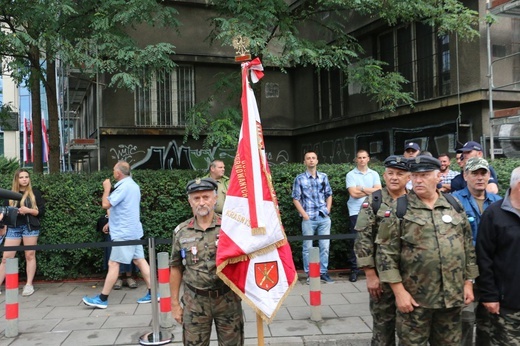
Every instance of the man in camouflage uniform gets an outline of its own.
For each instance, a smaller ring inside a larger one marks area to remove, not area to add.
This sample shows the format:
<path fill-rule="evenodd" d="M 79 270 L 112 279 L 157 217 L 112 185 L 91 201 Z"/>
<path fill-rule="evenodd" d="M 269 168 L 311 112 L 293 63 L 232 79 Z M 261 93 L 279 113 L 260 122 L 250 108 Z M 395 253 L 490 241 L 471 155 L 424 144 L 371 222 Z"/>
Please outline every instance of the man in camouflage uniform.
<path fill-rule="evenodd" d="M 379 227 L 384 229 L 392 225 L 389 221 L 390 211 L 395 210 L 397 198 L 407 193 L 406 186 L 410 176 L 406 162 L 403 157 L 393 155 L 384 160 L 385 170 L 383 176 L 386 186 L 381 190 L 381 194 L 373 193 L 366 198 L 360 210 L 355 228 L 358 233 L 355 243 L 355 248 L 358 266 L 362 268 L 366 275 L 367 289 L 370 295 L 370 309 L 373 319 L 373 328 L 372 345 L 385 346 L 395 346 L 395 317 L 396 313 L 395 298 L 389 285 L 380 282 L 375 266 L 375 257 L 376 251 L 375 242 Z M 377 211 L 372 207 L 379 203 L 373 200 L 380 198 L 380 205 Z"/>
<path fill-rule="evenodd" d="M 170 285 L 172 304 L 172 314 L 174 319 L 183 325 L 183 345 L 209 345 L 213 319 L 215 323 L 219 345 L 244 345 L 244 327 L 243 316 L 240 298 L 216 276 L 216 253 L 221 222 L 220 216 L 213 211 L 217 200 L 217 184 L 212 178 L 203 178 L 190 181 L 187 185 L 188 200 L 195 216 L 182 223 L 174 229 L 171 262 Z M 181 281 L 184 281 L 184 293 L 182 297 L 183 308 L 179 302 Z"/>
<path fill-rule="evenodd" d="M 413 189 L 408 195 L 408 203 L 406 213 L 400 221 L 392 212 L 393 219 L 388 222 L 393 224 L 384 231 L 380 226 L 377 241 L 377 267 L 381 281 L 389 283 L 396 299 L 397 313 L 396 319 L 397 333 L 401 345 L 452 345 L 460 345 L 462 337 L 461 318 L 462 307 L 473 301 L 473 279 L 478 276 L 475 252 L 472 242 L 471 226 L 463 213 L 459 213 L 436 188 L 440 178 L 440 162 L 435 158 L 421 155 L 408 161 Z"/>

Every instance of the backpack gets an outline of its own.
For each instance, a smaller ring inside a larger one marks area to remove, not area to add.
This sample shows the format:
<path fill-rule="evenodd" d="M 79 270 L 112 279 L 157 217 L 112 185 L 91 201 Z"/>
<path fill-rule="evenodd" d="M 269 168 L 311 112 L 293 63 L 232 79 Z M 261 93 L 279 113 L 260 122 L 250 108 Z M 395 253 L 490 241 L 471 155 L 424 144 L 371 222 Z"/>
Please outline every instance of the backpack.
<path fill-rule="evenodd" d="M 402 219 L 406 213 L 408 201 L 406 193 L 405 195 L 401 196 L 397 199 L 396 216 L 400 219 Z M 382 190 L 380 189 L 372 192 L 372 202 L 371 207 L 376 215 L 382 203 Z M 456 200 L 451 194 L 442 192 L 443 195 L 452 206 L 458 213 L 462 213 L 463 209 Z"/>

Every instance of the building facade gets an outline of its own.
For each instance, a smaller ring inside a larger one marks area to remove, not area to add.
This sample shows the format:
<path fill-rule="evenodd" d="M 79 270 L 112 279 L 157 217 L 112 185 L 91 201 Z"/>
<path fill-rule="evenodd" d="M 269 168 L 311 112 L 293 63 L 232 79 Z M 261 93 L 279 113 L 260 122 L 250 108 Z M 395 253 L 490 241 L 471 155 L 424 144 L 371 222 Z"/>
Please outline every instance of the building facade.
<path fill-rule="evenodd" d="M 321 163 L 341 163 L 353 160 L 358 149 L 367 149 L 373 158 L 381 160 L 391 154 L 401 154 L 406 141 L 413 141 L 435 155 L 442 152 L 455 153 L 456 148 L 469 140 L 480 141 L 498 157 L 518 157 L 520 148 L 520 136 L 516 138 L 520 92 L 520 17 L 497 14 L 498 20 L 489 27 L 482 19 L 479 29 L 480 37 L 470 42 L 461 40 L 455 35 L 439 36 L 434 28 L 418 23 L 390 27 L 378 19 L 357 18 L 346 24 L 346 29 L 358 39 L 367 55 L 386 62 L 388 71 L 399 71 L 410 81 L 404 88 L 413 94 L 416 101 L 413 106 L 401 105 L 393 113 L 380 111 L 381 106 L 362 93 L 358 86 L 351 84 L 345 87 L 345 77 L 338 71 L 317 70 L 309 67 L 289 69 L 286 73 L 267 66 L 257 95 L 269 163 L 301 162 L 307 149 L 317 151 Z M 207 169 L 210 161 L 219 157 L 231 165 L 236 148 L 202 148 L 202 141 L 190 140 L 183 142 L 186 111 L 196 104 L 216 94 L 215 87 L 219 73 L 240 73 L 240 66 L 234 62 L 234 49 L 210 44 L 206 40 L 211 29 L 207 20 L 213 10 L 199 1 L 175 2 L 182 25 L 180 33 L 142 26 L 133 31 L 136 40 L 145 43 L 169 42 L 175 45 L 176 54 L 171 58 L 179 65 L 175 71 L 152 77 L 148 88 L 129 91 L 106 88 L 108 76 L 100 75 L 86 82 L 76 70 L 61 67 L 63 98 L 60 103 L 65 124 L 66 161 L 71 169 L 93 169 L 110 167 L 118 160 L 127 160 L 135 168 L 178 168 Z M 465 5 L 478 12 L 483 20 L 489 11 L 505 4 L 520 8 L 519 1 L 496 1 L 492 3 L 464 1 Z M 231 103 L 223 97 L 211 100 L 212 111 L 218 111 Z M 494 86 L 507 86 L 490 89 L 489 64 L 493 67 Z M 303 35 L 312 35 L 312 25 L 301 29 Z M 235 103 L 239 107 L 239 93 Z"/>

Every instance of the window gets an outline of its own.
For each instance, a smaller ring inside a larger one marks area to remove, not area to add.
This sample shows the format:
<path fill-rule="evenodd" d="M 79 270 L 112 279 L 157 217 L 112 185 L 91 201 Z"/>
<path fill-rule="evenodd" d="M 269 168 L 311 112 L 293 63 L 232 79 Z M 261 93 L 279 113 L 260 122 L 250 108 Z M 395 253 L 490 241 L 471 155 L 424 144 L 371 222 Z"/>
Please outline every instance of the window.
<path fill-rule="evenodd" d="M 344 116 L 348 90 L 345 86 L 345 78 L 343 73 L 339 69 L 325 70 L 317 70 L 318 107 L 319 120 L 325 120 Z"/>
<path fill-rule="evenodd" d="M 388 72 L 399 72 L 410 82 L 402 87 L 404 91 L 412 92 L 417 100 L 423 100 L 450 94 L 450 59 L 449 36 L 438 37 L 434 28 L 428 25 L 417 23 L 397 28 L 382 34 L 378 37 L 378 47 L 379 59 L 389 64 L 383 68 Z"/>
<path fill-rule="evenodd" d="M 193 107 L 195 101 L 194 74 L 194 68 L 191 66 L 179 66 L 171 72 L 164 71 L 154 72 L 149 79 L 145 82 L 143 77 L 142 87 L 138 87 L 134 93 L 135 107 L 135 120 L 136 126 L 161 127 L 179 126 L 185 124 L 185 115 L 190 108 Z"/>

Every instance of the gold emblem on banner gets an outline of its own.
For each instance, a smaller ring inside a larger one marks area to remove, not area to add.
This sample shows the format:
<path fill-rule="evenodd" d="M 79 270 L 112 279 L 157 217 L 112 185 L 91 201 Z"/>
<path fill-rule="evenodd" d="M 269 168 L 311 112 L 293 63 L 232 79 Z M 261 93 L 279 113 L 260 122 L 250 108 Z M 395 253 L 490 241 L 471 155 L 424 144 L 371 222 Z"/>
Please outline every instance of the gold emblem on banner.
<path fill-rule="evenodd" d="M 249 49 L 250 44 L 250 40 L 248 37 L 240 36 L 235 36 L 233 39 L 232 43 L 236 53 L 235 57 L 235 61 L 238 62 L 242 62 L 251 60 L 251 57 Z"/>

